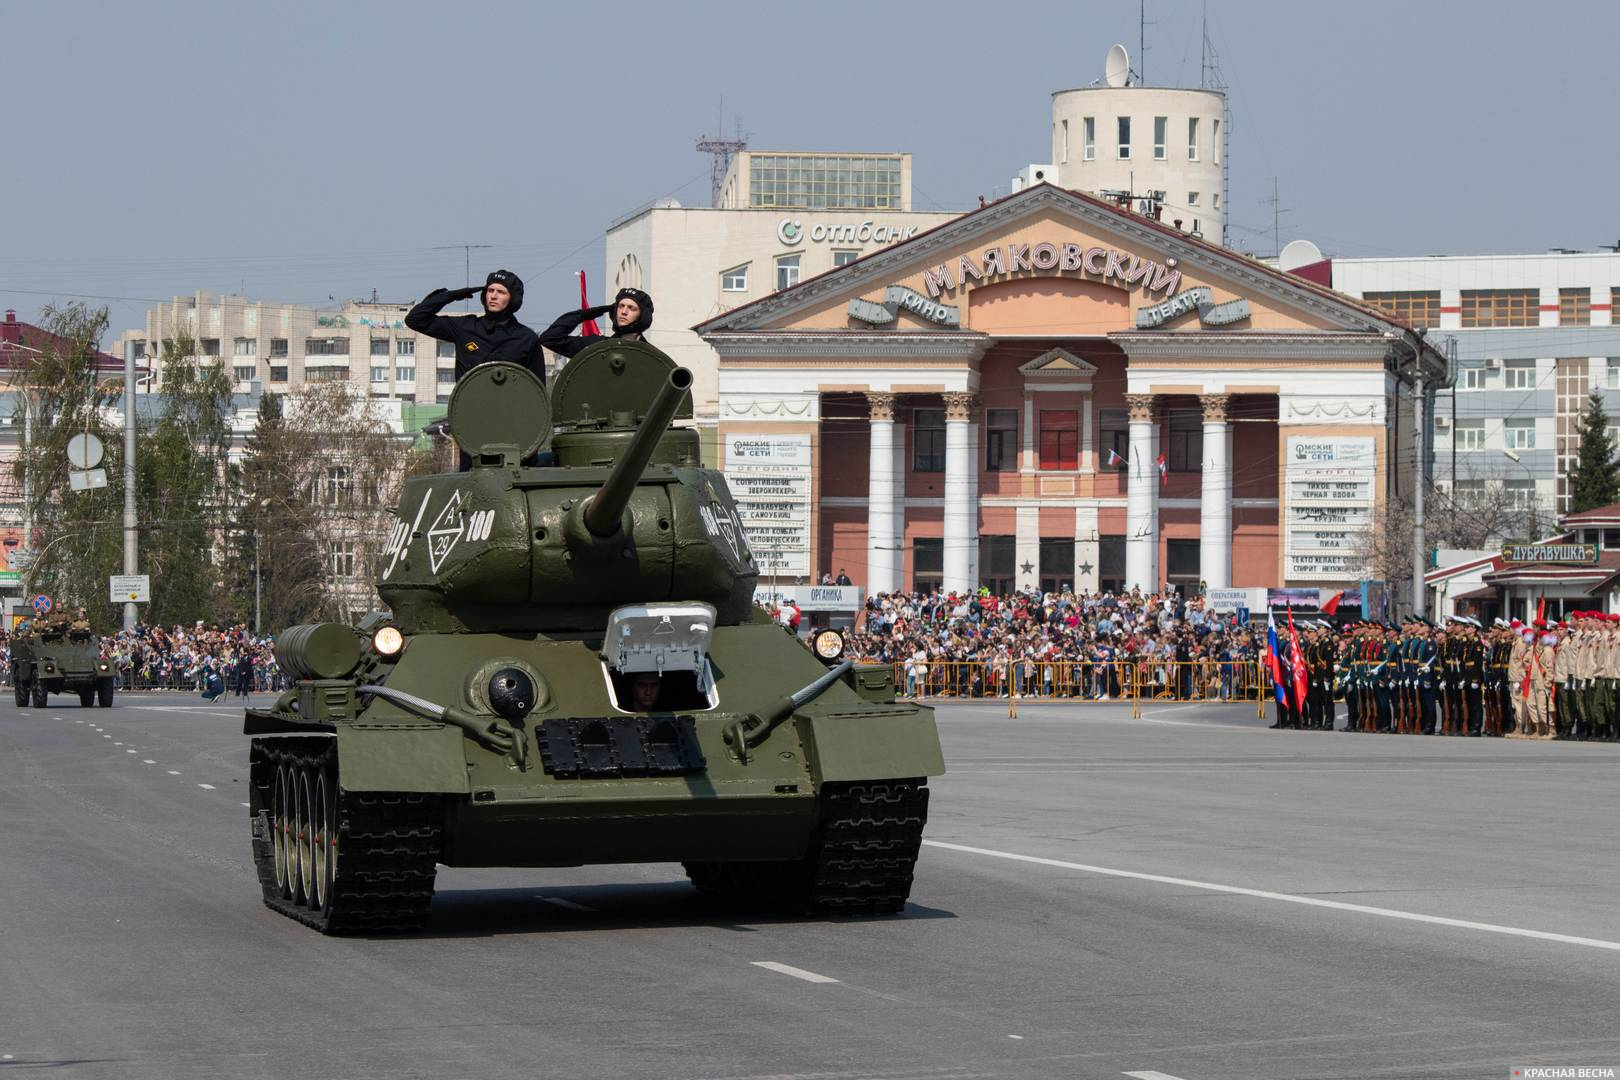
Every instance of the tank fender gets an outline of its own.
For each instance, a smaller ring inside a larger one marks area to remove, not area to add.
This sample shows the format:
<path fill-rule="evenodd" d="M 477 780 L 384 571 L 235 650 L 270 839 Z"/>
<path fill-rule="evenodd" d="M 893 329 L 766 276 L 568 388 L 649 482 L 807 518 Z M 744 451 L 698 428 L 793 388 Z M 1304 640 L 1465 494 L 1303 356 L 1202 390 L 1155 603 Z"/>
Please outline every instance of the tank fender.
<path fill-rule="evenodd" d="M 455 726 L 370 728 L 341 723 L 337 727 L 339 772 L 342 789 L 350 791 L 395 791 L 419 793 L 470 794 L 463 732 Z"/>
<path fill-rule="evenodd" d="M 818 782 L 893 779 L 941 775 L 946 771 L 932 709 L 912 706 L 897 706 L 856 711 L 813 712 L 796 716 L 804 744 L 811 750 L 811 768 Z"/>

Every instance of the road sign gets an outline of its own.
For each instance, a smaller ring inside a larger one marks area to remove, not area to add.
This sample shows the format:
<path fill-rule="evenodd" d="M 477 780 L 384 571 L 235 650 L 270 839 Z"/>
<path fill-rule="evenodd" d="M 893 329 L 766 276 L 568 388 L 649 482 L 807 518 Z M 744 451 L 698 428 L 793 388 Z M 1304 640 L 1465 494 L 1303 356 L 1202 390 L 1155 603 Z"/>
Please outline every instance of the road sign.
<path fill-rule="evenodd" d="M 69 472 L 71 490 L 82 491 L 108 487 L 108 477 L 105 469 L 98 468 Z"/>
<path fill-rule="evenodd" d="M 31 567 L 34 561 L 36 553 L 31 549 L 17 548 L 11 550 L 6 557 L 8 567 L 13 570 L 24 571 Z"/>
<path fill-rule="evenodd" d="M 47 614 L 52 610 L 53 604 L 52 600 L 48 595 L 40 594 L 35 597 L 32 602 L 33 609 L 37 615 L 42 616 Z"/>
<path fill-rule="evenodd" d="M 67 454 L 70 464 L 77 469 L 93 469 L 101 463 L 104 455 L 104 448 L 100 439 L 96 436 L 85 433 L 71 437 L 67 445 Z"/>
<path fill-rule="evenodd" d="M 15 571 L 0 571 L 0 588 L 5 588 L 20 587 L 22 583 L 22 573 Z"/>
<path fill-rule="evenodd" d="M 112 575 L 110 579 L 110 600 L 114 603 L 137 602 L 150 602 L 150 575 Z"/>

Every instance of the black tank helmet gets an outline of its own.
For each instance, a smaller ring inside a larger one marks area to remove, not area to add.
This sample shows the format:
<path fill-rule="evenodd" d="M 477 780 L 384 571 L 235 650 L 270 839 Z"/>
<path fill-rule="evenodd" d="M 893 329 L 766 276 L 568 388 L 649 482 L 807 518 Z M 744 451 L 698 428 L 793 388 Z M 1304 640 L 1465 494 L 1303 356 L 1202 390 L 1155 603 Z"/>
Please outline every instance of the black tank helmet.
<path fill-rule="evenodd" d="M 503 269 L 497 269 L 487 276 L 485 288 L 492 284 L 502 284 L 510 294 L 509 306 L 500 314 L 504 316 L 513 316 L 522 305 L 524 289 L 523 281 L 513 272 Z M 487 301 L 481 292 L 480 297 L 487 311 Z"/>
<path fill-rule="evenodd" d="M 613 336 L 620 336 L 631 333 L 643 334 L 651 327 L 654 308 L 651 296 L 642 290 L 631 287 L 625 287 L 618 290 L 613 301 L 615 309 L 620 301 L 627 298 L 636 302 L 640 309 L 640 315 L 633 323 L 622 327 L 614 323 Z"/>

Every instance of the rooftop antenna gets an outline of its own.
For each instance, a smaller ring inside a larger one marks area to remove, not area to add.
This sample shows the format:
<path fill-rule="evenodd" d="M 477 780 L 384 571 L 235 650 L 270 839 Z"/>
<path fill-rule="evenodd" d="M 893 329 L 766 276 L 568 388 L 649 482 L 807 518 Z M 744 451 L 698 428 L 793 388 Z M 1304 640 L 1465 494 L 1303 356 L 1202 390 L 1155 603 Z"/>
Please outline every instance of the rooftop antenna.
<path fill-rule="evenodd" d="M 1138 85 L 1145 85 L 1145 55 L 1147 50 L 1145 44 L 1145 27 L 1150 24 L 1146 18 L 1146 0 L 1139 0 L 1139 34 L 1138 67 L 1136 73 Z"/>
<path fill-rule="evenodd" d="M 724 138 L 723 97 L 717 112 L 717 135 L 713 138 L 701 134 L 696 143 L 698 152 L 711 154 L 711 206 L 717 208 L 721 207 L 724 182 L 730 164 L 735 154 L 747 149 L 747 139 L 741 129 L 741 119 L 734 117 L 736 128 L 735 138 L 729 139 Z"/>
<path fill-rule="evenodd" d="M 1274 252 L 1279 258 L 1281 253 L 1280 240 L 1280 217 L 1282 213 L 1290 212 L 1291 208 L 1281 207 L 1278 183 L 1278 178 L 1274 175 L 1273 194 L 1270 199 L 1262 200 L 1262 204 L 1269 205 L 1273 208 L 1274 230 Z"/>
<path fill-rule="evenodd" d="M 462 249 L 464 253 L 464 260 L 465 282 L 467 287 L 471 288 L 470 259 L 470 251 L 474 249 L 487 249 L 493 246 L 488 244 L 464 243 L 460 244 L 444 245 L 435 247 L 431 250 L 451 250 Z"/>
<path fill-rule="evenodd" d="M 1201 10 L 1201 73 L 1200 86 L 1203 90 L 1208 88 L 1208 60 L 1209 44 L 1208 31 L 1207 0 L 1204 1 Z"/>
<path fill-rule="evenodd" d="M 1221 198 L 1223 206 L 1230 207 L 1230 156 L 1228 152 L 1232 127 L 1231 103 L 1227 84 L 1221 71 L 1219 54 L 1209 33 L 1206 2 L 1204 9 L 1202 54 L 1204 58 L 1203 88 L 1221 93 L 1223 116 L 1220 135 L 1220 145 L 1217 149 L 1220 158 L 1222 191 Z M 1222 226 L 1221 245 L 1227 247 L 1231 246 L 1227 214 L 1223 212 L 1221 216 Z"/>

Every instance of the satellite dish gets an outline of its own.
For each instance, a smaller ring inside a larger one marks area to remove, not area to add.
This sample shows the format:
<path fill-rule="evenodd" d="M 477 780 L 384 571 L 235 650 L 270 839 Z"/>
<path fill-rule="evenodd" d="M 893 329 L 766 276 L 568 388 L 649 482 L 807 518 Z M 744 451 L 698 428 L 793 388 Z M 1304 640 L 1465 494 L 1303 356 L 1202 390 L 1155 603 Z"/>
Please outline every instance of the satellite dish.
<path fill-rule="evenodd" d="M 1129 57 L 1126 48 L 1121 44 L 1114 44 L 1108 51 L 1105 62 L 1105 80 L 1110 87 L 1122 87 L 1128 84 L 1130 74 Z"/>
<path fill-rule="evenodd" d="M 1285 272 L 1324 261 L 1325 256 L 1319 247 L 1309 240 L 1295 239 L 1284 246 L 1278 256 L 1278 268 Z"/>

